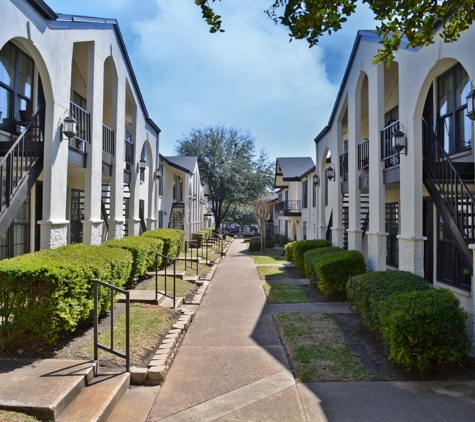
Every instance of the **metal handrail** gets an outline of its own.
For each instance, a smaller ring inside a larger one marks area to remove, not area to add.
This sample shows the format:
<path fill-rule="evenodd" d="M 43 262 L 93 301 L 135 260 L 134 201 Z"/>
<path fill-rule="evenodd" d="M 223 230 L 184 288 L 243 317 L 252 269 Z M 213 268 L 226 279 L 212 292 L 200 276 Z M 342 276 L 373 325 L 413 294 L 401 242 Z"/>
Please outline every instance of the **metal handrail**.
<path fill-rule="evenodd" d="M 175 308 L 176 302 L 176 259 L 171 258 L 159 253 L 156 253 L 156 260 L 155 283 L 155 301 L 159 300 L 158 299 L 158 260 L 160 256 L 165 260 L 164 271 L 164 290 L 163 295 L 172 299 L 173 301 L 173 308 Z M 167 269 L 169 262 L 173 262 L 173 296 L 167 295 Z"/>
<path fill-rule="evenodd" d="M 102 137 L 102 151 L 105 153 L 109 155 L 114 156 L 115 152 L 115 135 L 114 131 L 110 128 L 103 124 Z"/>
<path fill-rule="evenodd" d="M 349 166 L 348 159 L 348 150 L 340 155 L 340 174 L 344 181 L 347 181 L 348 179 Z"/>
<path fill-rule="evenodd" d="M 71 114 L 77 122 L 77 132 L 76 136 L 70 139 L 70 146 L 78 149 L 85 152 L 85 143 L 91 143 L 90 113 L 71 101 L 70 104 L 70 110 Z"/>
<path fill-rule="evenodd" d="M 197 235 L 198 238 L 202 240 L 198 243 L 200 243 L 200 246 L 198 250 L 201 249 L 201 257 L 206 260 L 207 265 L 208 263 L 208 243 L 204 241 L 206 240 L 203 235 Z M 205 246 L 206 248 L 206 252 L 205 254 L 203 250 Z"/>
<path fill-rule="evenodd" d="M 364 170 L 368 168 L 369 168 L 369 140 L 367 137 L 364 141 L 359 144 L 358 145 L 358 170 Z"/>
<path fill-rule="evenodd" d="M 93 280 L 94 288 L 94 360 L 98 361 L 98 350 L 101 349 L 122 358 L 126 359 L 126 372 L 130 372 L 130 292 L 99 280 Z M 98 325 L 99 311 L 98 286 L 100 285 L 110 290 L 111 296 L 111 313 L 110 317 L 111 325 L 110 330 L 111 342 L 110 347 L 99 343 L 98 340 Z M 126 349 L 125 354 L 114 349 L 114 292 L 116 292 L 124 294 L 126 299 L 126 310 L 125 308 L 126 316 Z"/>
<path fill-rule="evenodd" d="M 196 271 L 196 272 L 198 276 L 199 267 L 198 246 L 197 244 L 187 241 L 185 241 L 185 272 L 187 268 Z M 193 268 L 193 249 L 196 249 L 196 269 Z M 190 259 L 188 259 L 188 251 L 189 249 L 191 255 Z M 190 261 L 190 265 L 188 265 L 188 261 Z"/>
<path fill-rule="evenodd" d="M 332 223 L 333 211 L 332 209 L 330 216 L 326 231 L 326 239 L 327 241 L 331 241 L 332 232 L 331 229 Z"/>
<path fill-rule="evenodd" d="M 385 127 L 381 131 L 381 161 L 387 160 L 387 163 L 392 157 L 396 157 L 395 160 L 397 160 L 398 152 L 394 150 L 393 139 L 393 134 L 397 132 L 398 130 L 402 130 L 402 126 L 398 120 L 392 122 Z"/>
<path fill-rule="evenodd" d="M 33 117 L 31 121 L 25 129 L 13 144 L 9 150 L 0 161 L 0 209 L 1 211 L 10 206 L 11 200 L 19 187 L 27 175 L 42 155 L 44 142 L 43 129 L 44 118 L 43 113 L 45 106 L 43 105 Z"/>
<path fill-rule="evenodd" d="M 278 203 L 275 205 L 275 209 L 276 213 L 289 212 L 301 212 L 301 200 L 287 200 Z"/>
<path fill-rule="evenodd" d="M 109 216 L 103 200 L 101 198 L 101 211 L 105 228 L 105 229 L 103 232 L 103 242 L 107 239 L 109 231 L 109 224 L 108 222 Z"/>

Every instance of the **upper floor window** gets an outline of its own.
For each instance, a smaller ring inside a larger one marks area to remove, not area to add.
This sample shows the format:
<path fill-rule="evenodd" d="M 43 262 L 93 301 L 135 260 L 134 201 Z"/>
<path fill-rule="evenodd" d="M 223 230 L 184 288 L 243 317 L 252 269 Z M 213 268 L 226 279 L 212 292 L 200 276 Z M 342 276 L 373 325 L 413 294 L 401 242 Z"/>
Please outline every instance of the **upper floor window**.
<path fill-rule="evenodd" d="M 302 182 L 302 208 L 308 208 L 308 180 L 304 180 L 306 181 Z"/>
<path fill-rule="evenodd" d="M 471 89 L 471 84 L 467 73 L 461 65 L 457 64 L 438 78 L 438 136 L 441 143 L 442 141 L 445 151 L 449 154 L 453 154 L 469 150 L 472 146 L 472 122 L 466 115 L 467 102 L 466 98 Z"/>
<path fill-rule="evenodd" d="M 22 121 L 19 111 L 27 111 L 32 112 L 33 80 L 33 74 L 34 64 L 33 60 L 18 48 L 11 43 L 7 43 L 0 51 L 0 129 L 12 132 L 14 129 L 13 121 Z"/>

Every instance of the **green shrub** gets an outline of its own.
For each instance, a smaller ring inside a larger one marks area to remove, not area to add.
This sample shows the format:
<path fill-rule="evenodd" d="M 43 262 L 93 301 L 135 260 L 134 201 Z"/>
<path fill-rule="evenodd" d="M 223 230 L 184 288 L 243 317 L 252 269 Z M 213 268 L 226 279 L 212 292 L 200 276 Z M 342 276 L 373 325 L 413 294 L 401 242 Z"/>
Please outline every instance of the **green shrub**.
<path fill-rule="evenodd" d="M 331 246 L 330 247 L 326 247 L 309 250 L 304 253 L 304 267 L 306 276 L 312 284 L 315 284 L 318 280 L 315 268 L 316 268 L 316 264 L 320 261 L 321 257 L 329 253 L 337 253 L 344 250 L 339 247 L 335 247 Z"/>
<path fill-rule="evenodd" d="M 146 237 L 142 236 L 128 236 L 121 239 L 116 239 L 110 240 L 104 243 L 104 246 L 114 248 L 119 248 L 127 250 L 131 252 L 133 257 L 132 271 L 125 287 L 129 288 L 135 284 L 141 276 L 146 274 L 147 270 L 155 268 L 156 258 L 156 253 L 162 253 L 164 243 L 161 239 L 150 237 Z"/>
<path fill-rule="evenodd" d="M 170 258 L 174 258 L 178 257 L 184 250 L 186 235 L 185 231 L 178 229 L 170 229 L 161 228 L 150 231 L 148 231 L 142 234 L 142 237 L 147 237 L 162 240 L 164 244 L 163 247 L 162 254 Z"/>
<path fill-rule="evenodd" d="M 211 237 L 211 233 L 212 229 L 210 228 L 205 228 L 192 233 L 191 238 L 192 243 L 196 243 L 198 247 L 201 247 L 203 242 Z"/>
<path fill-rule="evenodd" d="M 326 295 L 341 298 L 346 298 L 346 285 L 350 277 L 366 273 L 366 264 L 362 252 L 351 250 L 328 254 L 321 257 L 315 268 L 316 273 L 319 281 L 318 286 L 321 292 Z"/>
<path fill-rule="evenodd" d="M 287 237 L 286 236 L 281 234 L 277 234 L 276 236 L 275 234 L 275 240 L 276 244 L 277 244 L 281 247 L 285 246 L 289 241 Z"/>
<path fill-rule="evenodd" d="M 261 241 L 260 239 L 258 240 L 251 240 L 249 243 L 249 250 L 252 251 L 260 251 L 261 249 Z M 275 241 L 273 240 L 267 240 L 266 238 L 265 246 L 266 244 L 266 249 L 273 249 L 275 246 Z"/>
<path fill-rule="evenodd" d="M 286 260 L 290 262 L 293 262 L 293 245 L 297 242 L 293 241 L 288 243 L 284 246 L 284 251 Z"/>
<path fill-rule="evenodd" d="M 365 325 L 372 330 L 379 330 L 379 313 L 383 302 L 387 301 L 393 294 L 405 293 L 418 290 L 426 290 L 432 287 L 423 278 L 408 272 L 387 270 L 389 271 L 376 271 L 352 277 L 348 282 L 347 286 L 348 300 L 353 311 L 361 314 Z"/>
<path fill-rule="evenodd" d="M 382 335 L 388 349 L 390 359 L 399 364 L 403 365 L 407 370 L 416 369 L 422 372 L 432 367 L 442 367 L 448 364 L 461 364 L 470 347 L 469 339 L 465 329 L 466 316 L 454 294 L 448 290 L 432 288 L 424 291 L 417 291 L 395 295 L 385 302 L 379 316 Z"/>
<path fill-rule="evenodd" d="M 305 270 L 304 263 L 304 258 L 303 256 L 306 251 L 318 248 L 329 247 L 332 245 L 328 241 L 321 239 L 316 239 L 314 240 L 305 240 L 297 241 L 293 244 L 292 249 L 293 257 L 293 261 L 296 267 L 303 271 Z"/>
<path fill-rule="evenodd" d="M 88 298 L 88 286 L 83 275 L 74 264 L 51 261 L 35 255 L 23 255 L 23 256 L 0 262 L 0 296 L 2 300 L 2 306 L 0 312 L 3 321 L 0 325 L 1 338 L 0 343 L 0 349 L 6 349 L 16 347 L 31 347 L 32 345 L 53 344 L 58 337 L 59 333 L 65 330 L 73 331 L 81 319 L 93 309 Z"/>

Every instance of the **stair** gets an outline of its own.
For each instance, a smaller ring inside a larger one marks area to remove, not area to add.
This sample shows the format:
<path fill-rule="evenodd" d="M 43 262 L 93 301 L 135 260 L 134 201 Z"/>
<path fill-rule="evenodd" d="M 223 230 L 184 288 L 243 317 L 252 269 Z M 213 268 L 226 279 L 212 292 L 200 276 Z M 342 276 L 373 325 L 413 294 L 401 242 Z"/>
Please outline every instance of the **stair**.
<path fill-rule="evenodd" d="M 171 210 L 169 224 L 168 228 L 174 228 L 183 230 L 184 228 L 185 216 L 184 208 L 184 204 L 182 203 L 174 203 Z"/>
<path fill-rule="evenodd" d="M 343 236 L 343 249 L 348 249 L 348 233 L 347 231 L 349 227 L 349 210 L 350 206 L 349 201 L 349 194 L 345 193 L 343 196 L 342 219 L 342 224 L 344 229 Z M 364 236 L 367 228 L 369 216 L 369 194 L 360 194 L 360 214 L 362 235 Z"/>

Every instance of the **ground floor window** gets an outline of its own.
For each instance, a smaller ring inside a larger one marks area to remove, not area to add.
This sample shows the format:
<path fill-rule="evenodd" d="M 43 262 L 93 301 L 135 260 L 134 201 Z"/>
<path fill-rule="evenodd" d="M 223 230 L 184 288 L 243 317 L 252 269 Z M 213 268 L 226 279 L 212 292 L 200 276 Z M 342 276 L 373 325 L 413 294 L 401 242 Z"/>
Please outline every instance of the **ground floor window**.
<path fill-rule="evenodd" d="M 447 228 L 440 217 L 439 219 L 438 235 L 437 244 L 437 278 L 440 282 L 458 287 L 465 290 L 470 290 L 471 286 L 471 274 L 470 269 L 466 266 L 462 257 L 456 245 L 453 241 Z"/>
<path fill-rule="evenodd" d="M 70 224 L 70 243 L 83 243 L 83 225 L 82 221 L 84 220 L 84 191 L 80 190 L 72 189 L 71 194 Z"/>
<path fill-rule="evenodd" d="M 25 254 L 30 252 L 29 244 L 30 236 L 30 196 L 28 195 L 7 231 L 5 235 L 0 238 L 0 259 L 6 259 Z"/>
<path fill-rule="evenodd" d="M 398 236 L 398 202 L 394 203 L 387 203 L 385 206 L 385 230 L 388 235 L 386 239 L 386 247 L 387 251 L 386 258 L 386 264 L 391 266 L 398 267 L 399 265 L 399 252 L 397 234 Z"/>

